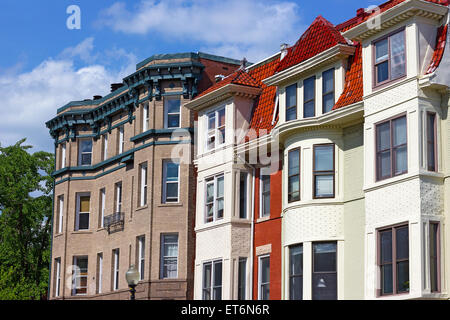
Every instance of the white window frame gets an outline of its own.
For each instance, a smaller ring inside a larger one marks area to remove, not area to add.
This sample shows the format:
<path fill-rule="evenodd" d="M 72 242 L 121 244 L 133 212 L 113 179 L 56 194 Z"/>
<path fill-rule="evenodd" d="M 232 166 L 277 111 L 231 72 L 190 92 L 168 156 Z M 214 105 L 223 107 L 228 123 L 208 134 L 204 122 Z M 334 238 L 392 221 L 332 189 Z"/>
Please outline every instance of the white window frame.
<path fill-rule="evenodd" d="M 178 97 L 165 97 L 164 102 L 164 128 L 169 129 L 176 128 L 180 128 L 181 126 L 181 106 L 182 108 L 181 102 L 181 98 L 177 96 Z M 169 101 L 170 100 L 179 100 L 180 102 L 179 112 L 177 113 L 169 113 L 168 110 L 167 101 Z M 179 119 L 179 126 L 177 127 L 169 127 L 168 124 L 168 116 L 170 115 L 178 115 Z"/>
<path fill-rule="evenodd" d="M 119 289 L 119 269 L 120 267 L 119 262 L 120 252 L 118 248 L 113 250 L 114 261 L 113 264 L 113 291 L 115 291 Z"/>
<path fill-rule="evenodd" d="M 161 251 L 160 257 L 161 255 L 160 268 L 160 278 L 163 279 L 174 279 L 178 278 L 178 266 L 179 246 L 179 235 L 177 234 L 162 234 L 161 237 Z M 166 236 L 174 236 L 176 235 L 177 237 L 177 255 L 176 257 L 172 256 L 164 256 L 164 246 L 168 243 L 175 243 L 173 242 L 167 242 L 165 239 Z M 174 277 L 164 277 L 164 262 L 166 258 L 169 259 L 176 259 L 176 276 Z"/>
<path fill-rule="evenodd" d="M 145 132 L 149 130 L 149 106 L 148 104 L 144 104 L 143 109 L 142 132 Z"/>
<path fill-rule="evenodd" d="M 119 132 L 118 151 L 118 155 L 119 154 L 123 153 L 124 149 L 124 126 L 121 126 L 118 128 Z"/>
<path fill-rule="evenodd" d="M 138 269 L 140 276 L 139 280 L 144 280 L 145 264 L 145 235 L 143 235 L 138 237 Z M 142 264 L 144 264 L 144 267 L 142 267 Z"/>
<path fill-rule="evenodd" d="M 89 264 L 88 256 L 74 256 L 73 259 L 74 268 L 73 272 L 72 283 L 72 295 L 81 296 L 87 295 L 88 287 L 89 287 L 88 282 L 88 268 L 86 271 L 86 275 L 81 275 L 79 274 L 80 270 L 78 266 L 78 259 L 86 259 Z M 77 295 L 76 291 L 77 289 L 82 288 L 81 286 L 77 288 L 77 278 L 86 278 L 87 280 L 86 293 L 78 293 Z"/>
<path fill-rule="evenodd" d="M 91 198 L 90 193 L 77 193 L 77 197 L 76 216 L 75 227 L 75 231 L 79 231 L 80 230 L 79 225 L 79 218 L 80 214 L 85 214 L 87 213 L 89 217 L 88 222 L 88 228 L 86 229 L 80 229 L 83 230 L 89 230 L 90 226 L 90 222 L 91 202 Z M 87 197 L 87 195 L 90 199 L 89 200 L 89 212 L 82 212 L 80 211 L 81 207 L 81 197 Z"/>
<path fill-rule="evenodd" d="M 78 158 L 78 162 L 79 166 L 88 166 L 92 165 L 93 146 L 92 139 L 88 138 L 89 139 L 80 139 L 79 142 L 78 146 L 79 146 Z M 89 152 L 82 152 L 82 145 L 84 141 L 91 141 L 91 151 Z M 82 155 L 84 154 L 90 154 L 91 156 L 90 160 L 91 160 L 89 164 L 82 164 Z"/>
<path fill-rule="evenodd" d="M 107 133 L 103 135 L 103 160 L 109 159 L 108 158 L 108 135 Z"/>
<path fill-rule="evenodd" d="M 204 217 L 204 223 L 211 223 L 220 220 L 221 220 L 225 217 L 218 217 L 218 210 L 217 203 L 219 200 L 223 200 L 224 204 L 224 212 L 223 216 L 225 213 L 225 177 L 223 173 L 222 173 L 212 177 L 206 179 L 205 183 L 205 203 L 204 210 L 205 210 Z M 210 203 L 206 202 L 207 200 L 207 186 L 210 184 L 214 184 L 214 189 L 213 204 L 213 217 L 212 221 L 208 221 L 207 218 L 207 206 L 212 203 Z M 221 197 L 217 197 L 217 192 L 218 180 L 223 177 L 224 183 L 224 193 Z"/>
<path fill-rule="evenodd" d="M 262 279 L 262 265 L 261 260 L 265 258 L 269 258 L 269 275 L 270 273 L 270 254 L 266 254 L 264 255 L 258 256 L 258 300 L 261 300 L 261 287 L 263 284 L 261 281 Z M 264 283 L 264 285 L 267 284 L 269 284 L 269 291 L 270 289 L 270 277 L 268 283 Z M 270 298 L 270 292 L 269 294 L 269 300 Z"/>
<path fill-rule="evenodd" d="M 103 258 L 103 253 L 99 253 L 98 256 L 98 289 L 97 287 L 98 294 L 102 293 L 102 282 Z"/>
<path fill-rule="evenodd" d="M 66 144 L 65 142 L 61 144 L 61 169 L 65 168 L 66 166 Z"/>
<path fill-rule="evenodd" d="M 58 227 L 58 234 L 61 234 L 63 231 L 63 225 L 64 207 L 64 195 L 60 195 L 58 198 L 59 206 L 59 210 Z"/>
<path fill-rule="evenodd" d="M 263 181 L 262 177 L 265 176 L 269 176 L 269 181 L 270 183 L 271 175 L 270 167 L 265 167 L 260 169 L 260 177 L 259 200 L 260 204 L 259 209 L 259 217 L 262 218 L 270 217 L 270 207 L 269 210 L 269 214 L 264 214 L 263 209 L 263 203 L 264 205 L 263 196 Z M 269 188 L 269 200 L 270 198 L 270 186 Z"/>
<path fill-rule="evenodd" d="M 163 186 L 162 195 L 163 195 L 162 199 L 162 203 L 175 204 L 180 202 L 180 164 L 179 160 L 174 159 L 172 160 L 163 160 L 163 183 L 162 188 Z M 178 165 L 178 174 L 177 181 L 167 181 L 167 164 L 169 163 L 173 163 Z M 168 201 L 167 192 L 167 185 L 170 184 L 174 184 L 174 182 L 178 184 L 176 201 Z"/>
<path fill-rule="evenodd" d="M 206 114 L 206 123 L 205 127 L 206 129 L 206 133 L 205 150 L 210 151 L 210 150 L 214 150 L 221 146 L 225 144 L 226 140 L 226 106 L 220 106 L 220 107 Z M 219 128 L 219 113 L 223 110 L 225 113 L 225 124 Z M 219 143 L 219 133 L 221 127 L 225 130 L 224 138 L 222 142 L 223 143 Z M 214 121 L 214 129 L 210 129 L 209 126 L 209 117 L 213 114 L 215 118 Z M 209 138 L 211 138 L 214 137 L 214 146 L 210 148 L 209 147 Z"/>
<path fill-rule="evenodd" d="M 61 258 L 56 258 L 55 260 L 56 264 L 56 268 L 55 287 L 55 297 L 59 297 L 60 295 L 61 271 Z"/>
<path fill-rule="evenodd" d="M 215 276 L 215 265 L 219 263 L 222 265 L 222 272 L 220 288 L 221 288 L 221 297 L 223 300 L 223 286 L 224 278 L 223 280 L 224 272 L 223 267 L 224 267 L 222 259 L 216 259 L 218 260 L 207 261 L 203 262 L 202 267 L 202 299 L 203 301 L 204 290 L 209 288 L 205 288 L 204 278 L 205 278 L 204 274 L 206 265 L 211 265 L 211 271 L 210 288 L 209 286 L 210 294 L 210 299 L 208 300 L 216 300 L 214 296 L 214 289 L 219 287 L 220 286 L 215 286 L 214 282 Z"/>
<path fill-rule="evenodd" d="M 148 167 L 147 163 L 142 163 L 140 166 L 140 207 L 147 205 L 147 189 L 148 171 Z"/>
<path fill-rule="evenodd" d="M 114 213 L 120 213 L 122 212 L 123 190 L 122 182 L 117 182 L 115 185 L 115 192 L 116 200 L 115 206 L 116 212 Z"/>
<path fill-rule="evenodd" d="M 103 228 L 104 226 L 104 222 L 106 203 L 106 189 L 104 188 L 103 187 L 100 191 L 100 215 L 101 213 L 100 227 Z"/>

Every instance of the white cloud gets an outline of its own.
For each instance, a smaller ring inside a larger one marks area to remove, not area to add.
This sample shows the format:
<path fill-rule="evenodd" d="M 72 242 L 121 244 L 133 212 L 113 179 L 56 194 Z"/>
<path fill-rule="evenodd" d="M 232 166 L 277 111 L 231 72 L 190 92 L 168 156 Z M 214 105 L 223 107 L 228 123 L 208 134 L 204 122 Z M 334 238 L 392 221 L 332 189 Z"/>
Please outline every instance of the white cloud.
<path fill-rule="evenodd" d="M 4 146 L 12 144 L 25 137 L 28 143 L 34 146 L 36 150 L 53 151 L 52 141 L 45 123 L 56 115 L 56 109 L 73 100 L 82 100 L 98 94 L 107 94 L 110 90 L 110 83 L 121 82 L 123 77 L 130 73 L 135 67 L 136 59 L 133 54 L 129 54 L 122 50 L 113 49 L 109 54 L 112 57 L 127 59 L 123 69 L 117 70 L 111 69 L 100 63 L 95 63 L 98 56 L 107 57 L 108 53 L 102 54 L 94 53 L 93 39 L 89 38 L 73 48 L 72 54 L 69 49 L 64 50 L 56 59 L 48 58 L 30 71 L 17 74 L 5 74 L 0 76 L 0 95 L 3 99 L 0 104 L 0 119 L 2 119 L 2 126 L 0 126 L 0 143 Z M 76 57 L 93 62 L 91 64 L 76 68 Z M 113 51 L 118 53 L 118 57 L 113 54 Z"/>
<path fill-rule="evenodd" d="M 201 50 L 234 57 L 239 59 L 246 55 L 247 59 L 255 61 L 277 52 L 281 43 L 286 42 L 291 43 L 297 40 L 303 29 L 298 12 L 298 6 L 294 2 L 286 1 L 271 2 L 258 0 L 232 0 L 228 1 L 206 0 L 193 1 L 181 0 L 167 0 L 163 1 L 147 0 L 141 0 L 138 5 L 130 9 L 122 2 L 117 2 L 102 12 L 99 21 L 100 25 L 107 26 L 118 32 L 153 36 L 160 36 L 166 41 L 196 41 L 203 44 Z"/>

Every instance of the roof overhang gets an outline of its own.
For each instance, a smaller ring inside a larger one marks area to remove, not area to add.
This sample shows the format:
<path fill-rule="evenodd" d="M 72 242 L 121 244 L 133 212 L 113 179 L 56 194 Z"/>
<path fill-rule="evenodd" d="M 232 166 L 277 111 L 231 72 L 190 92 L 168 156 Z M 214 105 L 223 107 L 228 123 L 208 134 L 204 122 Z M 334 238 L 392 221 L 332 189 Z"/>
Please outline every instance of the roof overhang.
<path fill-rule="evenodd" d="M 228 84 L 220 88 L 209 93 L 199 97 L 185 104 L 185 107 L 192 110 L 199 111 L 212 105 L 220 102 L 227 99 L 232 96 L 237 96 L 246 97 L 252 99 L 256 97 L 261 93 L 262 89 L 257 87 L 253 87 L 241 85 L 232 84 Z"/>
<path fill-rule="evenodd" d="M 378 14 L 364 22 L 344 32 L 342 36 L 357 41 L 362 41 L 390 27 L 408 19 L 414 16 L 419 16 L 434 20 L 440 20 L 448 11 L 448 7 L 427 1 L 419 0 L 407 0 L 403 2 L 379 14 Z"/>
<path fill-rule="evenodd" d="M 339 44 L 318 54 L 317 55 L 298 64 L 280 72 L 275 74 L 272 76 L 263 80 L 263 84 L 264 83 L 269 86 L 275 86 L 281 85 L 301 76 L 303 74 L 322 67 L 323 66 L 329 64 L 347 57 L 354 54 L 356 48 L 354 46 Z"/>

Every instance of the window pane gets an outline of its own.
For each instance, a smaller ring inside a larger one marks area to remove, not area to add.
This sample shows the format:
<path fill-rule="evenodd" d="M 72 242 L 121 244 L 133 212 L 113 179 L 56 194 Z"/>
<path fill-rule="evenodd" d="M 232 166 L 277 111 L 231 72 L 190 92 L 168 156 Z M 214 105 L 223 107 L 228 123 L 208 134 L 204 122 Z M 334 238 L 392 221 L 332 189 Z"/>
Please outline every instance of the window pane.
<path fill-rule="evenodd" d="M 223 197 L 224 193 L 224 177 L 222 176 L 218 178 L 217 179 L 217 197 Z"/>
<path fill-rule="evenodd" d="M 89 213 L 80 213 L 79 216 L 79 230 L 84 230 L 89 229 Z"/>
<path fill-rule="evenodd" d="M 299 199 L 299 176 L 297 175 L 295 176 L 289 177 L 288 188 L 289 197 L 290 197 L 289 201 L 294 201 Z"/>
<path fill-rule="evenodd" d="M 334 91 L 334 68 L 323 73 L 323 93 L 326 93 Z"/>
<path fill-rule="evenodd" d="M 92 140 L 81 140 L 81 150 L 84 154 L 84 152 L 88 152 L 88 153 L 92 152 Z"/>
<path fill-rule="evenodd" d="M 397 263 L 397 290 L 399 293 L 404 292 L 408 292 L 409 290 L 409 261 L 403 261 Z"/>
<path fill-rule="evenodd" d="M 90 197 L 88 196 L 80 196 L 80 212 L 89 212 L 90 210 Z"/>
<path fill-rule="evenodd" d="M 336 272 L 336 243 L 317 243 L 313 245 L 314 258 L 313 259 L 314 268 L 313 272 Z"/>
<path fill-rule="evenodd" d="M 304 104 L 304 118 L 314 117 L 315 115 L 315 102 L 313 101 L 309 102 Z"/>
<path fill-rule="evenodd" d="M 92 154 L 90 153 L 86 154 L 82 154 L 81 157 L 81 165 L 90 165 L 91 163 Z"/>
<path fill-rule="evenodd" d="M 436 116 L 433 114 L 428 114 L 427 117 L 427 156 L 428 170 L 434 171 L 436 170 L 435 149 L 435 126 Z"/>
<path fill-rule="evenodd" d="M 215 287 L 223 285 L 222 284 L 222 262 L 218 262 L 214 263 L 214 282 L 213 284 Z"/>
<path fill-rule="evenodd" d="M 334 93 L 331 93 L 324 96 L 323 97 L 323 113 L 326 113 L 331 111 L 334 106 Z"/>
<path fill-rule="evenodd" d="M 167 102 L 167 109 L 168 113 L 179 113 L 180 111 L 180 100 L 178 99 L 168 99 Z"/>
<path fill-rule="evenodd" d="M 313 284 L 312 300 L 337 300 L 337 273 L 322 273 L 320 274 L 313 274 L 312 279 Z"/>
<path fill-rule="evenodd" d="M 334 176 L 332 175 L 317 175 L 319 176 L 315 176 L 315 193 L 316 197 L 326 197 L 333 196 L 334 194 Z"/>
<path fill-rule="evenodd" d="M 294 106 L 293 108 L 290 108 L 286 110 L 286 121 L 294 120 L 297 119 L 297 110 Z"/>
<path fill-rule="evenodd" d="M 207 187 L 206 196 L 206 202 L 208 203 L 213 202 L 214 198 L 214 184 L 212 183 L 208 183 L 206 189 Z"/>
<path fill-rule="evenodd" d="M 394 150 L 395 164 L 395 174 L 399 174 L 403 173 L 407 171 L 407 148 L 408 147 L 404 146 L 403 147 L 397 148 Z"/>
<path fill-rule="evenodd" d="M 296 84 L 289 86 L 286 89 L 286 108 L 287 108 L 298 105 L 297 104 L 297 86 Z"/>
<path fill-rule="evenodd" d="M 315 98 L 315 76 L 304 80 L 304 101 L 307 101 Z"/>
<path fill-rule="evenodd" d="M 408 259 L 409 257 L 409 240 L 408 229 L 407 227 L 404 227 L 396 229 L 396 250 L 397 260 L 400 259 Z"/>
<path fill-rule="evenodd" d="M 168 115 L 167 122 L 167 124 L 169 128 L 178 127 L 180 126 L 180 121 L 179 114 L 175 114 L 173 115 Z"/>
<path fill-rule="evenodd" d="M 222 218 L 224 213 L 224 200 L 222 199 L 217 201 L 217 216 L 218 218 Z"/>
<path fill-rule="evenodd" d="M 330 145 L 328 146 L 315 146 L 314 149 L 315 168 L 313 169 L 316 171 L 332 171 L 334 166 L 334 161 L 333 157 L 334 145 Z"/>
<path fill-rule="evenodd" d="M 388 122 L 381 124 L 376 127 L 377 133 L 377 151 L 385 150 L 390 148 L 390 124 L 391 123 Z"/>
<path fill-rule="evenodd" d="M 392 231 L 388 230 L 390 231 L 386 231 L 380 232 L 380 240 L 381 246 L 380 251 L 381 249 L 380 255 L 381 263 L 392 262 Z"/>
<path fill-rule="evenodd" d="M 225 126 L 225 108 L 218 110 L 218 125 L 219 127 L 224 126 Z"/>
<path fill-rule="evenodd" d="M 246 297 L 246 262 L 247 262 L 246 258 L 242 258 L 240 259 L 239 260 L 238 281 L 238 300 L 244 300 Z"/>
<path fill-rule="evenodd" d="M 381 290 L 382 294 L 392 294 L 393 292 L 393 275 L 392 264 L 386 264 L 388 265 L 383 265 L 381 268 L 381 283 L 382 287 Z"/>
<path fill-rule="evenodd" d="M 269 283 L 270 279 L 270 257 L 260 258 L 260 269 L 261 283 Z"/>
<path fill-rule="evenodd" d="M 302 300 L 303 298 L 303 276 L 294 276 L 290 278 L 289 287 L 289 299 L 292 300 Z"/>
<path fill-rule="evenodd" d="M 379 166 L 379 178 L 392 176 L 391 175 L 391 155 L 389 150 L 379 154 L 378 157 L 377 161 Z"/>
<path fill-rule="evenodd" d="M 215 128 L 215 113 L 212 113 L 208 115 L 208 130 L 216 129 Z"/>
<path fill-rule="evenodd" d="M 179 164 L 177 163 L 170 162 L 166 162 L 166 175 L 167 181 L 178 181 L 178 174 Z"/>
<path fill-rule="evenodd" d="M 240 198 L 239 206 L 240 210 L 239 214 L 240 218 L 246 218 L 247 216 L 247 173 L 240 173 L 240 188 L 239 186 L 240 193 L 239 200 Z"/>
<path fill-rule="evenodd" d="M 300 153 L 299 149 L 297 149 L 290 151 L 288 154 L 288 158 L 289 166 L 288 170 L 289 172 L 289 176 L 299 174 L 299 165 L 300 161 L 299 159 Z"/>
<path fill-rule="evenodd" d="M 211 286 L 211 282 L 212 264 L 210 263 L 206 264 L 204 264 L 203 269 L 203 288 L 210 288 Z"/>
<path fill-rule="evenodd" d="M 399 145 L 406 144 L 407 142 L 406 118 L 407 117 L 402 117 L 392 121 L 393 129 L 393 145 L 394 147 Z"/>
<path fill-rule="evenodd" d="M 438 257 L 439 251 L 439 225 L 436 223 L 430 223 L 430 269 L 431 287 L 431 291 L 434 292 L 439 291 L 439 267 L 438 265 L 439 261 Z"/>
<path fill-rule="evenodd" d="M 377 82 L 380 83 L 389 79 L 389 66 L 388 61 L 386 61 L 382 63 L 377 65 Z"/>
<path fill-rule="evenodd" d="M 168 183 L 167 186 L 167 198 L 177 198 L 178 196 L 178 183 Z"/>
<path fill-rule="evenodd" d="M 289 248 L 290 260 L 290 275 L 302 275 L 303 273 L 303 246 L 301 245 L 296 245 L 298 246 L 293 246 Z"/>
<path fill-rule="evenodd" d="M 218 145 L 223 144 L 225 141 L 225 129 L 226 131 L 225 127 L 223 127 L 218 130 Z"/>
<path fill-rule="evenodd" d="M 380 62 L 384 60 L 388 59 L 388 39 L 385 39 L 380 41 L 375 44 L 376 50 L 376 63 Z"/>
<path fill-rule="evenodd" d="M 391 79 L 395 79 L 405 74 L 405 65 L 406 67 L 405 60 L 405 37 L 404 30 L 390 37 L 391 71 Z"/>

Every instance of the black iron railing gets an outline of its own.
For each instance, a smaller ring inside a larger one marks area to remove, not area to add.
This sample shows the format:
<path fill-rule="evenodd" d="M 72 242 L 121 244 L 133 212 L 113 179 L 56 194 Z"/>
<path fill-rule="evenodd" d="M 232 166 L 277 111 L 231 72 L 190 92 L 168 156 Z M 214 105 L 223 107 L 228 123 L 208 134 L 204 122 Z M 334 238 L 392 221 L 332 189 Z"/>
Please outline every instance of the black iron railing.
<path fill-rule="evenodd" d="M 109 235 L 110 234 L 115 232 L 122 231 L 124 228 L 124 213 L 120 212 L 119 212 L 104 217 L 104 226 L 107 230 Z"/>

